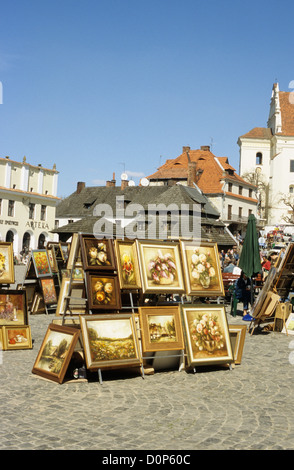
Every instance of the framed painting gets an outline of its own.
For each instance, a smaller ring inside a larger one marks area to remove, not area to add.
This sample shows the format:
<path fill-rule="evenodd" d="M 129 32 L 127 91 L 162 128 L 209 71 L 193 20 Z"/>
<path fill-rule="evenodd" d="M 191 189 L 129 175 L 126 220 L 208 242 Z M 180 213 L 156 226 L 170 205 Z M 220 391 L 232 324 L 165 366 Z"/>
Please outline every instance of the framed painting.
<path fill-rule="evenodd" d="M 56 304 L 58 300 L 54 283 L 53 278 L 42 278 L 40 280 L 43 296 L 45 305 L 49 305 Z"/>
<path fill-rule="evenodd" d="M 54 249 L 52 248 L 54 247 L 48 248 L 47 246 L 47 253 L 50 265 L 52 272 L 58 272 L 58 267 L 56 258 Z"/>
<path fill-rule="evenodd" d="M 64 378 L 72 355 L 77 341 L 79 337 L 80 331 L 79 329 L 66 326 L 53 324 L 51 323 L 48 328 L 31 372 L 35 374 L 59 383 L 62 383 Z"/>
<path fill-rule="evenodd" d="M 115 248 L 117 260 L 119 280 L 121 289 L 131 290 L 134 289 L 139 289 L 141 285 L 138 259 L 137 254 L 136 241 L 115 240 Z"/>
<path fill-rule="evenodd" d="M 13 244 L 10 242 L 0 242 L 0 284 L 13 284 L 15 281 L 14 265 Z"/>
<path fill-rule="evenodd" d="M 28 325 L 28 315 L 26 295 L 26 290 L 14 290 L 4 289 L 0 291 L 0 326 L 11 326 Z"/>
<path fill-rule="evenodd" d="M 172 350 L 179 350 L 184 349 L 184 344 L 180 313 L 179 306 L 164 307 L 139 307 L 138 311 L 141 330 L 142 352 L 154 352 Z"/>
<path fill-rule="evenodd" d="M 113 241 L 112 239 L 98 239 L 93 235 L 88 235 L 80 234 L 80 243 L 81 249 L 82 259 L 84 270 L 114 271 L 117 269 Z"/>
<path fill-rule="evenodd" d="M 285 333 L 290 335 L 294 335 L 294 312 L 290 312 L 290 313 L 287 320 L 286 319 L 286 324 L 287 325 L 283 326 L 282 333 Z"/>
<path fill-rule="evenodd" d="M 237 364 L 241 364 L 241 360 L 242 358 L 245 340 L 246 335 L 247 327 L 246 325 L 229 325 L 229 331 L 234 358 L 234 363 Z"/>
<path fill-rule="evenodd" d="M 32 250 L 32 258 L 37 278 L 52 276 L 52 273 L 49 260 L 48 258 L 47 249 L 41 249 L 39 250 Z"/>
<path fill-rule="evenodd" d="M 56 310 L 56 316 L 63 315 L 66 311 L 66 297 L 70 295 L 72 298 L 69 299 L 68 305 L 68 309 L 72 314 L 87 313 L 87 300 L 85 297 L 86 292 L 84 283 L 73 283 L 70 289 L 70 278 L 63 277 L 61 283 Z"/>
<path fill-rule="evenodd" d="M 80 316 L 80 321 L 84 347 L 85 360 L 88 369 L 93 370 L 109 368 L 140 366 L 142 362 L 140 354 L 139 344 L 135 326 L 134 314 L 128 313 L 124 314 L 113 314 L 91 315 Z"/>
<path fill-rule="evenodd" d="M 2 330 L 3 332 L 3 349 L 6 350 L 32 349 L 32 344 L 31 329 L 29 325 L 25 326 L 18 326 L 20 327 L 12 326 L 3 326 Z"/>
<path fill-rule="evenodd" d="M 211 365 L 223 363 L 230 363 L 234 361 L 233 353 L 230 338 L 229 329 L 224 306 L 216 307 L 211 307 L 191 305 L 189 306 L 181 305 L 182 318 L 187 354 L 188 366 L 193 367 L 200 365 Z"/>
<path fill-rule="evenodd" d="M 186 288 L 187 295 L 204 296 L 224 296 L 224 289 L 220 262 L 218 250 L 216 243 L 194 242 L 180 240 Z"/>
<path fill-rule="evenodd" d="M 179 244 L 171 242 L 143 241 L 136 240 L 142 287 L 143 293 L 172 293 L 176 294 L 183 293 L 185 288 L 181 264 Z"/>
<path fill-rule="evenodd" d="M 116 275 L 98 274 L 93 274 L 89 272 L 86 272 L 88 303 L 89 309 L 121 309 L 121 297 L 120 293 L 118 277 Z"/>
<path fill-rule="evenodd" d="M 5 327 L 0 327 L 0 351 L 4 349 L 3 338 L 3 328 Z"/>

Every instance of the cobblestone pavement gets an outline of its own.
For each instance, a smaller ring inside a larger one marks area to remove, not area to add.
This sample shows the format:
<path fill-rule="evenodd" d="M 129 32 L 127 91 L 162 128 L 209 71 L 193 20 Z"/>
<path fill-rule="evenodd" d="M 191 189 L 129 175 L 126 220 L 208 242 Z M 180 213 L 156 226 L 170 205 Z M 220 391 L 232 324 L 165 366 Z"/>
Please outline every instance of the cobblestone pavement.
<path fill-rule="evenodd" d="M 143 378 L 138 371 L 115 371 L 103 373 L 103 384 L 93 375 L 89 381 L 57 384 L 34 375 L 31 371 L 48 326 L 54 315 L 38 314 L 29 317 L 33 341 L 33 350 L 1 351 L 0 376 L 0 411 L 1 415 L 0 442 L 1 450 L 125 450 L 163 450 L 167 451 L 198 450 L 263 450 L 294 449 L 294 412 L 292 404 L 294 400 L 294 363 L 291 364 L 292 337 L 278 332 L 246 334 L 242 362 L 231 370 L 225 367 L 200 368 L 194 373 L 172 369 L 165 371 L 158 371 Z M 228 324 L 245 324 L 240 316 L 233 317 L 227 312 Z"/>

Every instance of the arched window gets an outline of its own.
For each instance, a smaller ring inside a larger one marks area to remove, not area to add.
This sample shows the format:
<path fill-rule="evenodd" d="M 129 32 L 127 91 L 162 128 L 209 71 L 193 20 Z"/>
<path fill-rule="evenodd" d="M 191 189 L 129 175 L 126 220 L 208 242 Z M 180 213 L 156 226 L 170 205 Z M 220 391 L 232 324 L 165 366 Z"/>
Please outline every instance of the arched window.
<path fill-rule="evenodd" d="M 289 188 L 289 193 L 292 194 L 294 193 L 294 185 L 290 185 Z"/>
<path fill-rule="evenodd" d="M 256 165 L 262 165 L 262 154 L 261 152 L 257 152 L 256 155 Z"/>

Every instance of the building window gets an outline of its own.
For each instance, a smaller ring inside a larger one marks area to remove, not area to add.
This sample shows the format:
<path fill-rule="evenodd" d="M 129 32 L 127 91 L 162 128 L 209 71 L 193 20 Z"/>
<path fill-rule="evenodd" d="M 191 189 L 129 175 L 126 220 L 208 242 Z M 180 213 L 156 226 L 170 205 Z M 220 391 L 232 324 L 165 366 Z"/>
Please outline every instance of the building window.
<path fill-rule="evenodd" d="M 260 152 L 256 153 L 256 165 L 262 165 L 262 154 L 263 153 Z"/>
<path fill-rule="evenodd" d="M 46 207 L 45 205 L 41 205 L 41 213 L 40 218 L 41 216 L 41 221 L 45 221 L 46 219 Z"/>
<path fill-rule="evenodd" d="M 252 213 L 252 209 L 248 209 L 248 218 Z"/>
<path fill-rule="evenodd" d="M 231 220 L 232 216 L 232 205 L 228 205 L 228 220 Z"/>
<path fill-rule="evenodd" d="M 242 217 L 242 207 L 239 207 L 238 214 L 240 220 Z"/>
<path fill-rule="evenodd" d="M 15 201 L 9 200 L 8 203 L 8 216 L 9 216 L 13 217 L 14 215 L 14 207 Z"/>
<path fill-rule="evenodd" d="M 249 189 L 249 197 L 252 197 L 253 190 L 251 189 Z"/>
<path fill-rule="evenodd" d="M 290 186 L 289 187 L 289 193 L 292 194 L 293 194 L 294 190 L 294 186 L 292 185 Z"/>
<path fill-rule="evenodd" d="M 233 184 L 232 183 L 228 183 L 228 192 L 232 192 Z"/>
<path fill-rule="evenodd" d="M 35 204 L 31 203 L 29 203 L 29 219 L 33 219 L 34 218 L 35 208 Z"/>
<path fill-rule="evenodd" d="M 290 160 L 290 172 L 294 172 L 294 160 Z"/>
<path fill-rule="evenodd" d="M 239 186 L 239 195 L 242 195 L 243 190 L 242 186 Z"/>

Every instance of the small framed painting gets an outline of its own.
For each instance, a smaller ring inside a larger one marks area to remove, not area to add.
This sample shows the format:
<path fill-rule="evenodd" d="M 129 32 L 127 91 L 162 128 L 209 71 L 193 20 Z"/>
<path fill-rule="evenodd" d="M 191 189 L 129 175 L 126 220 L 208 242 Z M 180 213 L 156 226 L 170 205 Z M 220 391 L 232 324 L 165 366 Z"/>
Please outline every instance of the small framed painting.
<path fill-rule="evenodd" d="M 136 241 L 115 240 L 115 247 L 117 259 L 118 270 L 120 286 L 121 289 L 131 290 L 134 289 L 139 289 L 141 285 L 139 267 L 137 254 Z"/>
<path fill-rule="evenodd" d="M 178 306 L 164 307 L 139 307 L 138 311 L 139 313 L 139 318 L 141 329 L 141 334 L 142 348 L 143 352 L 152 352 L 172 350 L 179 350 L 184 349 L 184 344 L 182 328 L 181 324 L 180 311 Z"/>
<path fill-rule="evenodd" d="M 15 281 L 14 265 L 13 248 L 13 244 L 10 242 L 0 242 L 0 284 L 13 284 Z"/>
<path fill-rule="evenodd" d="M 142 361 L 140 354 L 138 339 L 135 325 L 134 314 L 129 314 L 113 314 L 91 315 L 80 316 L 80 321 L 84 347 L 85 358 L 88 369 L 93 370 L 136 366 L 140 366 Z"/>
<path fill-rule="evenodd" d="M 181 249 L 186 288 L 187 295 L 203 296 L 224 296 L 224 288 L 218 250 L 217 243 L 181 241 Z"/>
<path fill-rule="evenodd" d="M 11 326 L 28 325 L 28 315 L 26 295 L 26 290 L 12 290 L 6 289 L 0 291 L 0 326 Z"/>
<path fill-rule="evenodd" d="M 93 235 L 88 235 L 80 234 L 80 243 L 81 249 L 82 259 L 84 270 L 107 271 L 115 271 L 117 267 L 116 266 L 116 260 L 114 250 L 113 239 L 98 239 Z"/>
<path fill-rule="evenodd" d="M 47 246 L 47 253 L 50 265 L 52 272 L 58 272 L 58 267 L 56 258 L 54 249 L 52 248 L 54 247 L 48 248 Z"/>
<path fill-rule="evenodd" d="M 216 307 L 195 306 L 191 305 L 189 306 L 181 305 L 182 318 L 183 322 L 184 334 L 186 344 L 188 367 L 194 367 L 198 365 L 211 365 L 223 363 L 230 363 L 234 361 L 228 325 L 224 306 Z"/>
<path fill-rule="evenodd" d="M 242 358 L 245 340 L 246 336 L 247 326 L 245 325 L 237 325 L 233 324 L 235 325 L 229 325 L 229 331 L 234 357 L 234 363 L 237 364 L 241 364 L 241 360 Z"/>
<path fill-rule="evenodd" d="M 53 278 L 41 278 L 40 281 L 45 305 L 49 305 L 56 304 L 58 300 L 54 283 Z"/>
<path fill-rule="evenodd" d="M 172 293 L 176 294 L 183 293 L 185 289 L 180 256 L 179 243 L 154 241 L 156 242 L 136 240 L 138 250 L 139 263 L 142 286 L 143 293 Z"/>
<path fill-rule="evenodd" d="M 41 249 L 39 250 L 32 250 L 32 258 L 37 278 L 52 276 L 52 273 L 48 256 L 47 251 L 47 249 Z"/>
<path fill-rule="evenodd" d="M 2 330 L 3 332 L 3 349 L 6 350 L 30 349 L 32 349 L 32 345 L 31 330 L 30 326 L 20 326 L 19 327 L 13 326 L 3 326 Z"/>
<path fill-rule="evenodd" d="M 56 310 L 56 316 L 62 315 L 65 313 L 70 312 L 73 314 L 86 313 L 87 309 L 87 300 L 85 297 L 85 291 L 86 291 L 84 283 L 77 282 L 70 284 L 70 278 L 63 277 L 61 283 Z M 73 298 L 66 299 L 69 296 Z M 67 305 L 67 312 L 66 309 L 66 303 Z"/>
<path fill-rule="evenodd" d="M 44 338 L 32 370 L 32 373 L 62 384 L 64 378 L 77 341 L 79 337 L 80 331 L 79 329 L 61 325 L 50 324 Z"/>
<path fill-rule="evenodd" d="M 88 303 L 89 309 L 121 309 L 121 298 L 118 279 L 117 275 L 111 275 L 103 274 L 99 275 L 86 272 L 87 287 L 88 299 Z"/>

